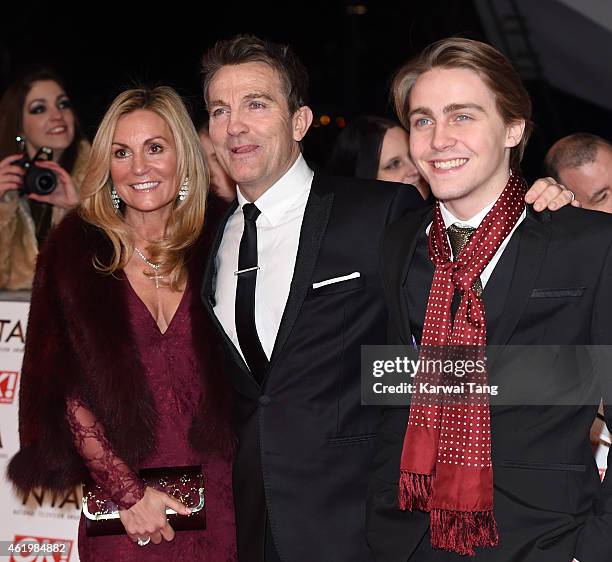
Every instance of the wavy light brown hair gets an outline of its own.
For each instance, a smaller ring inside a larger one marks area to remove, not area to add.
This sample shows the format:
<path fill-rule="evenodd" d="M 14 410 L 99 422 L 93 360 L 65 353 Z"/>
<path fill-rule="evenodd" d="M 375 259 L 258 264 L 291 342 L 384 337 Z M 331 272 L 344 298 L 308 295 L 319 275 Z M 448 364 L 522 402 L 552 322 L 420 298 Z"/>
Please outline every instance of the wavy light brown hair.
<path fill-rule="evenodd" d="M 133 234 L 122 213 L 115 210 L 111 199 L 112 180 L 110 174 L 110 165 L 113 140 L 117 123 L 121 117 L 137 110 L 146 110 L 154 112 L 166 122 L 174 138 L 177 156 L 177 177 L 180 185 L 189 178 L 189 193 L 184 201 L 176 200 L 165 230 L 164 239 L 148 245 L 147 249 L 152 261 L 163 264 L 156 274 L 164 276 L 164 284 L 175 290 L 180 288 L 186 277 L 185 261 L 187 252 L 200 235 L 203 227 L 209 179 L 208 169 L 202 154 L 198 136 L 185 106 L 179 95 L 171 87 L 157 87 L 153 89 L 130 89 L 118 95 L 112 103 L 103 118 L 93 142 L 89 164 L 81 189 L 82 202 L 79 211 L 84 220 L 102 229 L 109 239 L 113 248 L 113 255 L 110 263 L 102 263 L 97 256 L 94 265 L 103 272 L 112 273 L 125 267 L 134 252 Z"/>
<path fill-rule="evenodd" d="M 437 67 L 452 69 L 461 68 L 471 70 L 478 74 L 495 96 L 496 106 L 506 127 L 524 119 L 525 127 L 521 140 L 517 146 L 511 148 L 510 157 L 510 167 L 514 170 L 519 170 L 524 151 L 533 127 L 531 101 L 518 73 L 506 57 L 490 45 L 470 39 L 454 37 L 441 40 L 425 48 L 419 55 L 404 65 L 395 75 L 391 89 L 391 93 L 395 110 L 402 125 L 409 130 L 409 99 L 410 93 L 420 75 Z"/>

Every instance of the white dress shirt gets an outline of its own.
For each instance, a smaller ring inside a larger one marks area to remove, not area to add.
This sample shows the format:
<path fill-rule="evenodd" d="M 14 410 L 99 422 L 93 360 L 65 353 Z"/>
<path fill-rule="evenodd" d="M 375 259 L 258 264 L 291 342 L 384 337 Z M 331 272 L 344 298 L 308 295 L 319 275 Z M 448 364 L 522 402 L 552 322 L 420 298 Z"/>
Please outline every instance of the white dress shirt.
<path fill-rule="evenodd" d="M 445 207 L 444 203 L 440 202 L 440 208 L 445 228 L 446 229 L 454 224 L 460 227 L 467 227 L 478 228 L 483 219 L 496 202 L 496 200 L 468 220 L 461 220 L 455 217 L 450 210 Z M 525 208 L 511 231 L 502 243 L 494 255 L 481 274 L 480 278 L 483 289 L 484 289 L 495 267 L 502 255 L 509 242 L 512 235 L 526 217 L 526 210 Z M 431 222 L 426 231 L 428 234 L 431 227 Z"/>
<path fill-rule="evenodd" d="M 265 354 L 270 359 L 287 300 L 294 271 L 302 221 L 314 175 L 301 154 L 291 168 L 279 180 L 254 202 L 261 213 L 257 220 L 258 269 L 255 293 L 255 324 Z M 235 321 L 235 302 L 237 279 L 239 248 L 244 226 L 243 205 L 250 202 L 243 196 L 238 185 L 237 194 L 239 206 L 226 223 L 221 243 L 216 258 L 217 273 L 214 311 L 229 338 L 242 354 L 238 340 Z"/>

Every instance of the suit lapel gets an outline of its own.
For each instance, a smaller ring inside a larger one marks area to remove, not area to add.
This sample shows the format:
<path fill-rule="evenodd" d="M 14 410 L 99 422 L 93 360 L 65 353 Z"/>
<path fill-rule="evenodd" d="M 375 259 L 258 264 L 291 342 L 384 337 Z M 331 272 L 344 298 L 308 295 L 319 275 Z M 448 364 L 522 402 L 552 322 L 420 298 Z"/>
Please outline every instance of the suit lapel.
<path fill-rule="evenodd" d="M 512 281 L 508 290 L 502 313 L 488 343 L 490 345 L 505 345 L 509 340 L 527 305 L 540 270 L 550 237 L 550 229 L 549 224 L 550 214 L 546 211 L 538 215 L 528 208 L 527 215 L 523 223 Z"/>
<path fill-rule="evenodd" d="M 404 288 L 419 237 L 419 233 L 424 230 L 433 217 L 433 208 L 429 208 L 415 216 L 415 221 L 408 222 L 406 229 L 401 232 L 399 239 L 391 240 L 386 245 L 392 244 L 386 251 L 386 262 L 390 268 L 390 287 L 397 291 L 396 295 L 400 312 L 400 320 L 399 324 L 402 337 L 405 341 L 410 341 L 412 336 L 412 330 L 407 300 L 404 293 Z"/>
<path fill-rule="evenodd" d="M 226 211 L 217 229 L 205 267 L 203 277 L 201 297 L 204 304 L 208 311 L 214 315 L 213 308 L 215 305 L 215 300 L 216 262 L 216 258 L 223 236 L 226 225 L 229 219 L 236 210 L 239 204 L 235 200 Z"/>
<path fill-rule="evenodd" d="M 519 226 L 509 241 L 500 259 L 496 265 L 483 291 L 482 296 L 486 315 L 487 341 L 492 342 L 495 338 L 495 332 L 502 316 L 510 288 L 512 284 L 521 240 L 522 238 L 523 229 Z"/>
<path fill-rule="evenodd" d="M 295 267 L 289 294 L 279 328 L 272 353 L 269 372 L 273 369 L 294 325 L 311 283 L 319 251 L 331 212 L 334 196 L 329 187 L 325 176 L 315 173 L 310 193 L 305 210 L 301 228 Z"/>

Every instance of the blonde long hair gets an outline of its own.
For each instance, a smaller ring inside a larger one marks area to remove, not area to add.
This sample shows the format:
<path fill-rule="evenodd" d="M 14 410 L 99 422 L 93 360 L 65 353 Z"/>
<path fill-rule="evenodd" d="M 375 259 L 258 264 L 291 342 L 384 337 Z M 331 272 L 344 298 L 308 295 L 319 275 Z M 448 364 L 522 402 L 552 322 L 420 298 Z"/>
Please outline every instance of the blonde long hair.
<path fill-rule="evenodd" d="M 186 253 L 200 235 L 204 222 L 206 199 L 209 183 L 209 172 L 202 153 L 197 133 L 180 96 L 171 88 L 162 86 L 151 89 L 131 89 L 123 92 L 116 97 L 103 118 L 93 142 L 88 168 L 81 189 L 82 200 L 79 211 L 84 220 L 102 229 L 112 243 L 113 253 L 110 263 L 101 263 L 98 256 L 93 259 L 96 268 L 107 273 L 112 273 L 125 267 L 134 252 L 133 235 L 121 212 L 116 212 L 111 198 L 112 180 L 110 174 L 110 163 L 113 139 L 118 120 L 124 115 L 140 109 L 151 111 L 164 119 L 173 134 L 177 156 L 177 177 L 181 186 L 188 177 L 189 193 L 184 201 L 176 201 L 165 229 L 165 237 L 160 241 L 148 245 L 147 250 L 152 261 L 163 265 L 155 274 L 164 276 L 165 285 L 175 290 L 179 289 L 185 279 L 186 273 L 185 265 Z"/>

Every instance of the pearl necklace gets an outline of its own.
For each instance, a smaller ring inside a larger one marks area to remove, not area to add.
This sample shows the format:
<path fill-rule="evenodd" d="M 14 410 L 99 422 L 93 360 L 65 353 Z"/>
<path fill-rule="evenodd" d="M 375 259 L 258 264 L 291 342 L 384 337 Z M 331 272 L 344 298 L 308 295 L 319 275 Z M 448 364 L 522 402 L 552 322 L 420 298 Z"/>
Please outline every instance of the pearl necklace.
<path fill-rule="evenodd" d="M 160 289 L 159 280 L 164 278 L 164 276 L 157 275 L 157 271 L 163 264 L 155 264 L 148 260 L 142 252 L 136 247 L 133 247 L 138 255 L 156 274 L 149 277 L 155 281 L 156 288 Z"/>

